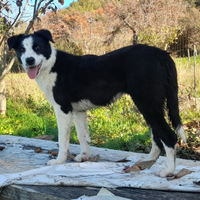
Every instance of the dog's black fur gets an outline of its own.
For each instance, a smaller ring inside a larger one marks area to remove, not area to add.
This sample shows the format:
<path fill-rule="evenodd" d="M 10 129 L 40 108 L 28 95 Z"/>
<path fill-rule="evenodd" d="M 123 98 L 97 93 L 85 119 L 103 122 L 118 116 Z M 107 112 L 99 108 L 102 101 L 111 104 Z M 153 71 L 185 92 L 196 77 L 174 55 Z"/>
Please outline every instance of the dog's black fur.
<path fill-rule="evenodd" d="M 129 94 L 144 117 L 151 130 L 155 144 L 160 149 L 164 148 L 172 149 L 174 153 L 177 140 L 177 136 L 167 123 L 164 116 L 164 109 L 167 107 L 170 119 L 174 128 L 179 131 L 182 126 L 179 114 L 178 101 L 178 93 L 177 74 L 175 64 L 167 52 L 157 48 L 145 45 L 139 45 L 128 46 L 100 56 L 93 55 L 75 56 L 62 51 L 57 50 L 55 55 L 56 59 L 50 68 L 50 73 L 56 73 L 57 75 L 55 82 L 52 88 L 53 96 L 54 100 L 65 114 L 72 113 L 76 111 L 80 112 L 89 109 L 87 106 L 83 109 L 78 109 L 72 104 L 77 103 L 81 104 L 82 100 L 87 100 L 95 106 L 105 106 L 114 101 L 115 97 L 119 94 Z M 21 60 L 24 52 L 19 50 L 25 48 L 22 41 L 31 36 L 33 40 L 33 49 L 37 55 L 42 54 L 47 60 L 52 57 L 52 51 L 50 47 L 49 41 L 53 41 L 50 33 L 46 30 L 42 30 L 28 36 L 20 35 L 11 37 L 8 41 L 9 48 L 14 48 L 17 53 L 19 61 L 24 65 Z M 40 50 L 34 50 L 34 46 L 40 46 Z M 43 70 L 39 70 L 38 78 Z M 167 174 L 160 176 L 166 176 Z"/>

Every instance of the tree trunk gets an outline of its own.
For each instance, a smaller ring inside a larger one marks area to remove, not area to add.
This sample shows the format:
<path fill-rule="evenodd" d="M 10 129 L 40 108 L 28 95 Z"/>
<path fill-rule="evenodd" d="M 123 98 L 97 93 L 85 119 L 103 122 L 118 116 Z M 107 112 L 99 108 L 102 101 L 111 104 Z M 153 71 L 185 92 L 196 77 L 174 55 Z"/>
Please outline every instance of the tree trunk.
<path fill-rule="evenodd" d="M 1 115 L 5 115 L 6 113 L 6 103 L 5 88 L 5 83 L 4 78 L 2 79 L 0 79 L 0 113 Z"/>

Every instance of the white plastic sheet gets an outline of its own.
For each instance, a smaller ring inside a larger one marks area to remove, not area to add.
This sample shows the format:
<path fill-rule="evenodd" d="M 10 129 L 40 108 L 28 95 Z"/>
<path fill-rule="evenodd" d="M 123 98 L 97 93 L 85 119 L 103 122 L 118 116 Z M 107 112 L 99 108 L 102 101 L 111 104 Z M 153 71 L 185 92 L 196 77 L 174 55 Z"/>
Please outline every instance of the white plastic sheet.
<path fill-rule="evenodd" d="M 194 172 L 179 179 L 169 181 L 165 178 L 160 178 L 155 175 L 156 171 L 164 167 L 165 167 L 165 157 L 160 157 L 156 163 L 150 169 L 146 169 L 135 173 L 124 173 L 123 168 L 128 165 L 131 166 L 137 161 L 145 158 L 146 154 L 133 153 L 92 147 L 93 156 L 98 154 L 102 158 L 97 162 L 83 162 L 85 163 L 67 162 L 66 164 L 54 166 L 45 166 L 45 163 L 50 159 L 48 154 L 44 153 L 35 153 L 33 149 L 23 148 L 29 146 L 36 147 L 40 147 L 45 150 L 50 150 L 58 147 L 56 142 L 47 141 L 32 139 L 10 136 L 0 136 L 0 143 L 5 146 L 4 150 L 0 152 L 1 155 L 0 160 L 0 186 L 4 186 L 10 184 L 48 185 L 86 186 L 93 186 L 113 188 L 114 187 L 129 187 L 150 189 L 163 190 L 183 191 L 200 192 L 200 186 L 194 184 L 193 181 L 200 181 L 200 162 L 197 162 L 190 160 L 177 159 L 177 167 L 176 172 L 177 172 L 184 168 L 188 169 Z M 71 145 L 69 150 L 73 153 L 78 153 L 80 147 L 77 145 Z M 124 158 L 126 158 L 131 161 L 127 163 L 121 163 L 113 162 Z M 10 173 L 12 171 L 15 173 Z"/>

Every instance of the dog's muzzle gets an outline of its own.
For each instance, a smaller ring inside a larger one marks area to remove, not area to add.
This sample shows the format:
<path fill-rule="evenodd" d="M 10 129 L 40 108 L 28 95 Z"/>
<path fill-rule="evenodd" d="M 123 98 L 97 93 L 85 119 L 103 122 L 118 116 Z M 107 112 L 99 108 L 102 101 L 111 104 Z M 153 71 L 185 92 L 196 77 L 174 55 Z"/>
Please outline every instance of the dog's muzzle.
<path fill-rule="evenodd" d="M 30 79 L 35 79 L 38 74 L 42 64 L 42 61 L 40 64 L 35 66 L 31 66 L 27 68 L 26 69 L 28 75 Z M 34 61 L 32 60 L 28 60 L 29 63 L 32 63 Z M 27 63 L 27 58 L 26 61 Z"/>

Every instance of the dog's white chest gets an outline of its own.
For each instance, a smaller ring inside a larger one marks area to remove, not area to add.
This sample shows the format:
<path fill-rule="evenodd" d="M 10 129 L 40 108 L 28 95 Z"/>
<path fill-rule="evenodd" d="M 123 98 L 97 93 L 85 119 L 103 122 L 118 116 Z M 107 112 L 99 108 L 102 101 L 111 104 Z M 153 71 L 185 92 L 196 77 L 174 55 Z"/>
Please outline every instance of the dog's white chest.
<path fill-rule="evenodd" d="M 52 106 L 55 102 L 53 95 L 53 87 L 54 87 L 57 76 L 57 73 L 55 73 L 43 72 L 42 74 L 35 79 L 42 92 L 44 93 L 47 99 L 51 104 Z M 48 73 L 48 75 L 46 75 L 44 74 Z"/>

